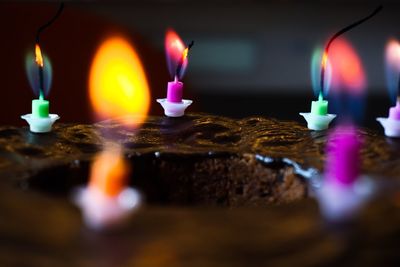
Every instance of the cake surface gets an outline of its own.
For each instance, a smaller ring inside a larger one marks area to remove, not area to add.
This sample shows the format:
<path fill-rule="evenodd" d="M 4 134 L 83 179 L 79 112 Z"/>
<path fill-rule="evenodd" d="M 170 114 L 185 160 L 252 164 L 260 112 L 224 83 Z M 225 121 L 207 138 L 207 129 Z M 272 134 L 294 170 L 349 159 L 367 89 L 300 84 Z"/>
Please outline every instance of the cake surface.
<path fill-rule="evenodd" d="M 327 132 L 311 132 L 299 124 L 258 117 L 239 120 L 203 114 L 191 114 L 182 118 L 150 117 L 138 132 L 129 131 L 114 121 L 91 125 L 58 124 L 53 132 L 47 135 L 31 134 L 26 128 L 0 127 L 0 147 L 2 156 L 0 160 L 0 211 L 4 219 L 0 225 L 1 241 L 0 265 L 6 266 L 98 266 L 105 263 L 114 266 L 258 266 L 267 264 L 271 266 L 352 266 L 356 265 L 375 266 L 384 259 L 390 266 L 399 263 L 397 252 L 400 233 L 399 202 L 389 194 L 373 201 L 350 226 L 333 229 L 326 226 L 320 217 L 316 202 L 307 196 L 311 186 L 308 181 L 314 175 L 322 173 Z M 103 235 L 90 232 L 82 226 L 79 212 L 68 199 L 73 188 L 86 182 L 90 162 L 110 135 L 124 146 L 126 155 L 133 167 L 131 183 L 145 194 L 148 204 L 134 219 L 129 228 L 121 234 Z M 359 130 L 365 144 L 362 151 L 363 173 L 388 183 L 388 187 L 396 187 L 400 171 L 399 152 L 400 142 L 382 137 L 369 131 Z M 229 211 L 226 207 L 237 207 Z"/>

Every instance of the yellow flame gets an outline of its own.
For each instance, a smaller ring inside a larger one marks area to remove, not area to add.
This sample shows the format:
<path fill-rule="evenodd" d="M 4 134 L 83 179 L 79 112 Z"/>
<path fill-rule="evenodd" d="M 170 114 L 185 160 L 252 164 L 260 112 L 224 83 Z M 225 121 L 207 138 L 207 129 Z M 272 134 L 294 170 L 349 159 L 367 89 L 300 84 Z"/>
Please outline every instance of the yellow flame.
<path fill-rule="evenodd" d="M 96 189 L 108 196 L 115 196 L 119 194 L 125 187 L 127 183 L 129 171 L 129 167 L 123 158 L 121 148 L 117 146 L 109 146 L 105 150 L 98 154 L 93 163 L 91 167 L 91 172 L 90 176 L 89 187 Z"/>
<path fill-rule="evenodd" d="M 121 37 L 111 37 L 103 42 L 99 48 L 95 56 L 90 70 L 89 87 L 89 94 L 92 105 L 98 117 L 102 119 L 117 118 L 123 123 L 128 126 L 137 126 L 144 121 L 149 109 L 150 103 L 150 93 L 148 83 L 139 57 L 128 41 Z"/>
<path fill-rule="evenodd" d="M 183 53 L 183 60 L 187 60 L 185 59 L 187 58 L 189 49 L 187 48 L 186 47 Z"/>
<path fill-rule="evenodd" d="M 328 56 L 326 52 L 324 52 L 322 58 L 321 66 L 322 68 L 326 68 L 328 60 Z"/>
<path fill-rule="evenodd" d="M 36 64 L 37 64 L 41 67 L 45 66 L 44 65 L 43 63 L 43 59 L 40 47 L 37 43 L 35 46 L 35 60 Z"/>

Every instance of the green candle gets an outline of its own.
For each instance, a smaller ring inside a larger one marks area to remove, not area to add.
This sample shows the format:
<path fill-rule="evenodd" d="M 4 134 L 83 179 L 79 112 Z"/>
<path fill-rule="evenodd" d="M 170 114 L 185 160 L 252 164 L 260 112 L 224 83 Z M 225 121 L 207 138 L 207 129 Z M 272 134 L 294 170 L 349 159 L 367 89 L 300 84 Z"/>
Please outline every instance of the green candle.
<path fill-rule="evenodd" d="M 36 118 L 45 118 L 49 117 L 49 101 L 44 99 L 41 97 L 38 99 L 36 99 L 32 100 L 32 116 Z"/>
<path fill-rule="evenodd" d="M 323 99 L 322 93 L 320 93 L 317 101 L 312 101 L 311 108 L 311 113 L 315 115 L 327 115 L 328 111 L 328 101 Z"/>

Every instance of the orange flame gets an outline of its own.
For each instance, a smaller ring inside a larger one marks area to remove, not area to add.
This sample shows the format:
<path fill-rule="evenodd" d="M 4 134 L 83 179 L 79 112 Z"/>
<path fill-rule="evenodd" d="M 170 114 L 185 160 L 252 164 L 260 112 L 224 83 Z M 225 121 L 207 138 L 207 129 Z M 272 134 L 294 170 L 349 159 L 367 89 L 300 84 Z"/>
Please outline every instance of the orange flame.
<path fill-rule="evenodd" d="M 353 93 L 362 93 L 366 86 L 366 78 L 362 63 L 355 50 L 351 46 L 345 39 L 342 38 L 337 40 L 331 48 L 329 58 L 332 65 L 332 86 L 333 90 L 346 90 Z"/>
<path fill-rule="evenodd" d="M 91 102 L 97 116 L 102 119 L 116 118 L 127 126 L 137 126 L 144 121 L 149 109 L 150 103 L 150 92 L 147 80 L 139 57 L 128 41 L 120 37 L 111 37 L 102 43 L 95 56 L 90 70 L 89 87 L 89 94 Z"/>
<path fill-rule="evenodd" d="M 116 196 L 126 187 L 129 172 L 129 168 L 122 156 L 121 147 L 108 147 L 97 156 L 92 166 L 90 178 L 89 187 L 98 190 L 108 196 Z"/>
<path fill-rule="evenodd" d="M 38 45 L 40 44 L 36 44 L 35 47 L 35 60 L 36 64 L 40 66 L 41 67 L 43 67 L 44 66 L 43 59 L 40 46 Z"/>
<path fill-rule="evenodd" d="M 328 61 L 328 56 L 326 52 L 324 52 L 322 58 L 321 63 L 321 67 L 325 69 L 327 65 Z"/>

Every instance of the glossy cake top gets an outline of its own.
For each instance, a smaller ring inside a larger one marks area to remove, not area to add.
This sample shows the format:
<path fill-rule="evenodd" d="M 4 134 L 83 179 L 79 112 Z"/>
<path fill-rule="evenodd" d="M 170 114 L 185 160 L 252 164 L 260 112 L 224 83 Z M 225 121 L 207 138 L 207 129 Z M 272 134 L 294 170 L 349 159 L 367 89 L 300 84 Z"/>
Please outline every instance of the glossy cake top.
<path fill-rule="evenodd" d="M 90 159 L 101 147 L 104 141 L 110 137 L 123 145 L 128 156 L 139 156 L 143 154 L 153 154 L 157 157 L 176 155 L 214 157 L 233 154 L 255 154 L 259 160 L 267 164 L 282 163 L 292 165 L 302 174 L 307 175 L 323 169 L 324 154 L 327 131 L 316 132 L 310 131 L 300 123 L 257 117 L 253 117 L 242 119 L 233 119 L 225 117 L 202 114 L 190 114 L 181 118 L 155 117 L 150 116 L 138 131 L 128 130 L 115 121 L 104 122 L 92 125 L 57 124 L 52 133 L 42 135 L 30 133 L 26 128 L 4 127 L 0 128 L 0 149 L 1 153 L 0 166 L 3 170 L 10 169 L 15 169 L 16 164 L 20 167 L 41 167 L 55 161 L 65 162 Z M 364 139 L 364 145 L 362 151 L 362 171 L 367 174 L 394 177 L 400 172 L 400 141 L 386 138 L 367 130 L 358 130 L 359 135 Z"/>

